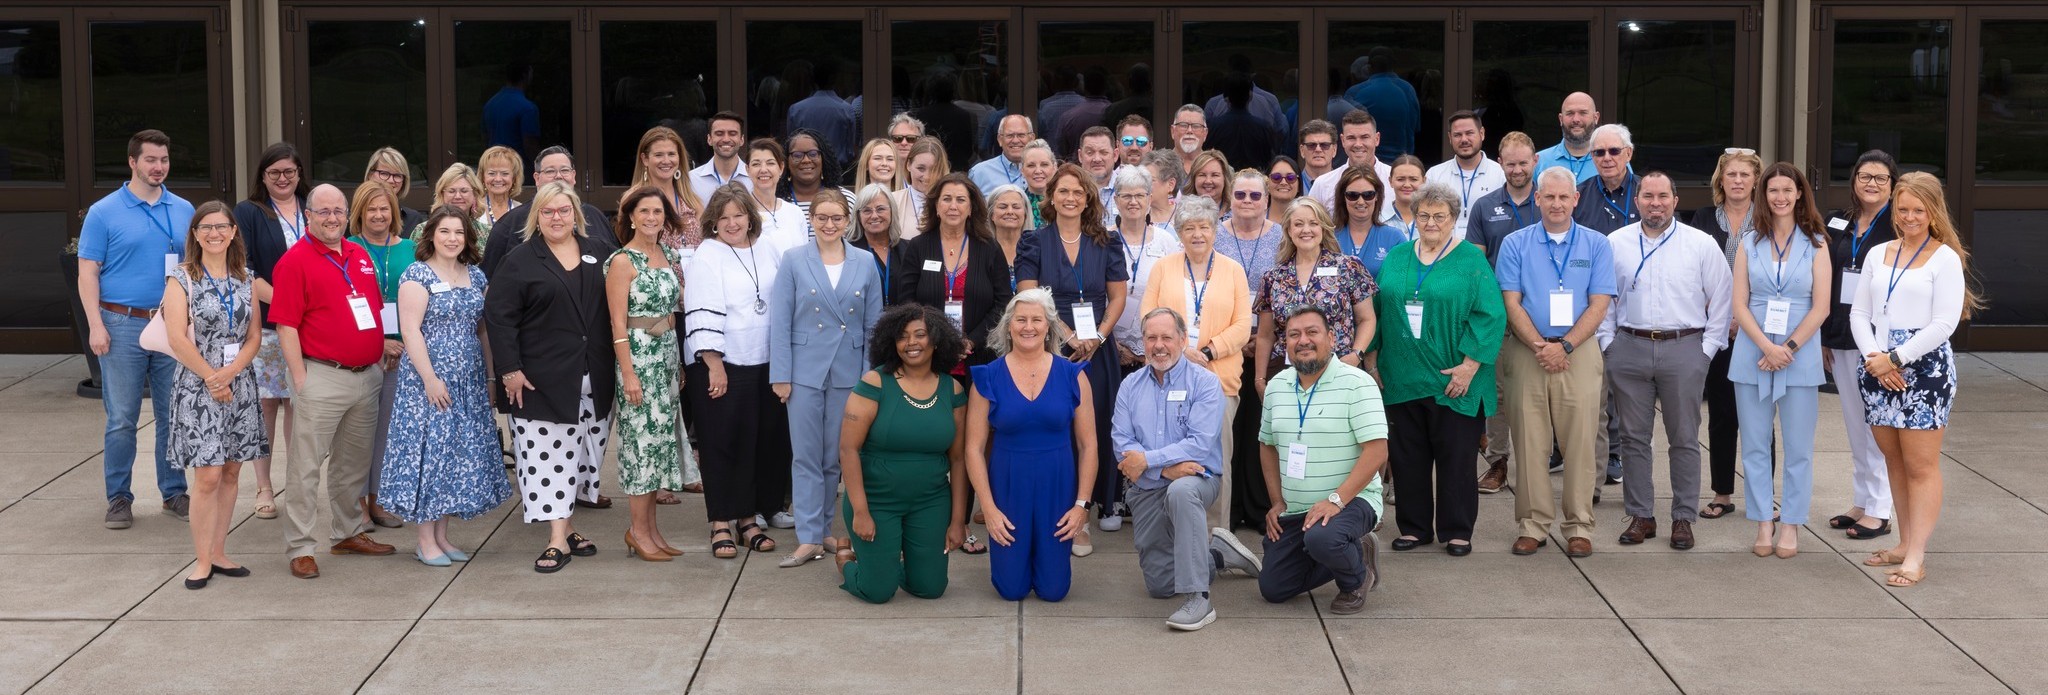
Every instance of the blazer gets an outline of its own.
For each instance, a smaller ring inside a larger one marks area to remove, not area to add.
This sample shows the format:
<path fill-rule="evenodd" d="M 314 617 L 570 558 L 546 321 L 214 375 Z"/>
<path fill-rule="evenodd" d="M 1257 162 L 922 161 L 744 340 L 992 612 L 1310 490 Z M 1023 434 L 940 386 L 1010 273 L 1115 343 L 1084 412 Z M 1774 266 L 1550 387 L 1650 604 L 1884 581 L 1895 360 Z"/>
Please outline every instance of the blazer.
<path fill-rule="evenodd" d="M 1003 311 L 1016 293 L 1010 283 L 1010 265 L 997 243 L 969 235 L 967 240 L 969 257 L 963 304 L 963 333 L 974 346 L 965 363 L 971 365 L 985 364 L 996 357 L 993 351 L 986 348 L 988 336 L 995 329 Z M 896 303 L 916 303 L 944 310 L 946 293 L 941 234 L 934 232 L 897 244 L 892 251 L 890 298 Z M 925 269 L 927 261 L 939 264 L 930 270 Z"/>
<path fill-rule="evenodd" d="M 534 388 L 523 395 L 524 407 L 514 407 L 508 400 L 500 404 L 503 412 L 517 417 L 556 423 L 579 423 L 582 379 L 589 376 L 595 419 L 609 418 L 616 391 L 615 364 L 603 262 L 611 250 L 597 238 L 577 237 L 585 262 L 578 272 L 576 292 L 571 294 L 570 278 L 547 247 L 545 239 L 537 235 L 507 252 L 497 274 L 491 278 L 486 291 L 485 315 L 495 376 L 521 370 Z"/>
<path fill-rule="evenodd" d="M 783 253 L 770 297 L 770 383 L 800 383 L 818 388 L 851 389 L 869 367 L 867 353 L 870 335 L 883 310 L 881 278 L 870 253 L 840 241 L 845 254 L 838 285 L 831 283 L 816 242 Z"/>
<path fill-rule="evenodd" d="M 245 241 L 248 270 L 257 278 L 269 283 L 274 268 L 289 247 L 278 219 L 268 205 L 244 200 L 234 206 L 232 216 Z M 266 327 L 275 327 L 268 319 L 269 304 L 260 302 L 259 307 Z M 304 199 L 299 199 L 300 211 L 305 209 Z"/>
<path fill-rule="evenodd" d="M 491 226 L 483 256 L 484 262 L 481 267 L 488 279 L 495 280 L 495 274 L 507 255 L 515 248 L 522 244 L 521 234 L 532 211 L 532 205 L 522 205 L 509 211 Z M 596 242 L 605 250 L 595 256 L 603 261 L 617 248 L 612 228 L 602 211 L 585 202 L 582 207 L 585 218 L 585 231 L 587 238 Z M 415 223 L 407 222 L 406 229 L 411 229 Z"/>
<path fill-rule="evenodd" d="M 1717 206 L 1709 205 L 1693 212 L 1687 222 L 1691 226 L 1708 233 L 1721 248 L 1726 249 L 1730 232 L 1722 228 L 1716 216 Z"/>
<path fill-rule="evenodd" d="M 1212 250 L 1211 255 L 1215 262 L 1202 297 L 1200 340 L 1190 342 L 1189 347 L 1197 349 L 1208 347 L 1216 357 L 1210 361 L 1208 369 L 1218 377 L 1225 396 L 1239 395 L 1245 363 L 1239 356 L 1252 337 L 1253 303 L 1244 269 L 1234 259 Z M 1153 265 L 1140 306 L 1140 317 L 1161 306 L 1173 309 L 1192 325 L 1185 283 L 1188 279 L 1185 252 L 1172 253 Z"/>

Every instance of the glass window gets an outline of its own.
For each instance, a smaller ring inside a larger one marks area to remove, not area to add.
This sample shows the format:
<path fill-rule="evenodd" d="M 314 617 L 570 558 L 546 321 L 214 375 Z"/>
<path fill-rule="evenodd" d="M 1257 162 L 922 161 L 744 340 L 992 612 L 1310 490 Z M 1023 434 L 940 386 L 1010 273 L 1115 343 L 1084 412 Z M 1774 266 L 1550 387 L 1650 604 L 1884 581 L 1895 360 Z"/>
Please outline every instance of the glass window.
<path fill-rule="evenodd" d="M 70 273 L 57 262 L 71 238 L 67 232 L 73 214 L 63 211 L 48 212 L 0 212 L 0 230 L 4 230 L 7 254 L 0 254 L 0 294 L 8 298 L 8 311 L 0 313 L 0 328 L 43 328 L 72 325 L 71 306 L 78 301 L 75 285 L 66 278 Z"/>
<path fill-rule="evenodd" d="M 1070 154 L 1076 147 L 1051 140 L 1064 130 L 1070 110 L 1079 115 L 1073 121 L 1082 127 L 1071 132 L 1076 136 L 1090 124 L 1111 125 L 1134 113 L 1154 123 L 1155 138 L 1165 130 L 1153 113 L 1153 83 L 1154 31 L 1152 22 L 1041 22 L 1039 36 L 1038 102 L 1034 120 L 1039 136 L 1055 146 L 1057 152 Z M 984 135 L 992 139 L 994 121 Z M 1099 91 L 1088 84 L 1103 85 Z"/>
<path fill-rule="evenodd" d="M 130 178 L 126 146 L 133 133 L 151 128 L 165 132 L 172 140 L 170 186 L 210 188 L 211 150 L 207 32 L 204 21 L 139 21 L 135 22 L 93 22 L 90 27 L 94 180 L 97 184 L 112 185 Z"/>
<path fill-rule="evenodd" d="M 64 178 L 65 142 L 60 78 L 61 48 L 59 24 L 54 21 L 42 22 L 0 22 L 0 95 L 5 95 L 6 108 L 0 108 L 0 182 L 61 182 Z"/>
<path fill-rule="evenodd" d="M 1473 85 L 1479 85 L 1478 109 L 1510 111 L 1523 115 L 1523 131 L 1529 135 L 1539 150 L 1552 146 L 1562 138 L 1556 115 L 1566 94 L 1589 90 L 1590 34 L 1588 22 L 1568 21 L 1480 21 L 1474 23 L 1473 49 L 1474 57 Z"/>
<path fill-rule="evenodd" d="M 981 21 L 896 21 L 891 24 L 891 54 L 892 114 L 908 112 L 926 125 L 927 133 L 943 140 L 951 169 L 964 170 L 993 152 L 993 143 L 979 134 L 992 131 L 993 115 L 1007 112 L 1008 71 L 1008 25 L 1004 20 Z"/>
<path fill-rule="evenodd" d="M 1893 154 L 1905 168 L 1942 174 L 1947 160 L 1949 71 L 1950 67 L 1950 22 L 1935 20 L 1840 20 L 1835 23 L 1832 96 L 1834 100 L 1829 158 L 1830 176 L 1834 182 L 1847 183 L 1857 157 L 1864 151 L 1877 148 Z"/>
<path fill-rule="evenodd" d="M 1234 166 L 1264 167 L 1274 154 L 1293 153 L 1300 87 L 1299 26 L 1297 22 L 1190 21 L 1183 24 L 1183 96 L 1186 102 L 1203 106 L 1209 126 L 1208 146 L 1222 151 Z"/>
<path fill-rule="evenodd" d="M 1638 171 L 1662 169 L 1680 181 L 1707 182 L 1722 151 L 1733 143 L 1734 129 L 1736 25 L 1734 21 L 1629 21 L 1618 22 L 1619 71 L 1619 103 L 1609 108 L 1611 121 L 1627 124 L 1637 145 L 1633 161 Z"/>
<path fill-rule="evenodd" d="M 1978 276 L 1989 305 L 1985 312 L 1973 317 L 1973 323 L 1991 325 L 2048 325 L 2048 277 L 2040 272 L 2039 260 L 2048 256 L 2048 238 L 2038 232 L 2048 228 L 2048 210 L 1985 210 L 1975 212 L 1970 241 L 1971 271 Z M 1959 224 L 1969 218 L 1965 216 L 1958 219 Z"/>
<path fill-rule="evenodd" d="M 793 129 L 806 128 L 822 134 L 841 172 L 858 152 L 862 131 L 862 22 L 856 21 L 758 21 L 747 23 L 747 128 L 749 137 L 770 136 L 782 139 Z"/>
<path fill-rule="evenodd" d="M 717 85 L 717 26 L 715 22 L 606 21 L 600 24 L 600 57 L 604 185 L 630 186 L 636 147 L 645 130 L 662 124 L 678 131 L 693 166 L 711 158 L 707 142 L 708 116 L 716 111 Z"/>
<path fill-rule="evenodd" d="M 531 158 L 541 149 L 555 144 L 569 145 L 574 126 L 570 101 L 570 23 L 566 21 L 494 21 L 456 20 L 454 29 L 455 67 L 454 80 L 457 160 L 474 165 L 484 150 L 500 144 L 523 152 L 532 171 Z M 433 170 L 423 183 L 431 186 L 440 173 Z"/>
<path fill-rule="evenodd" d="M 1442 21 L 1333 22 L 1329 28 L 1329 73 L 1326 77 L 1329 100 L 1318 116 L 1338 126 L 1344 113 L 1359 107 L 1359 100 L 1378 90 L 1379 85 L 1366 85 L 1373 73 L 1386 71 L 1412 89 L 1418 104 L 1412 135 L 1414 153 L 1428 163 L 1444 160 L 1444 95 L 1445 33 Z M 1524 128 L 1521 114 L 1508 99 L 1503 107 L 1481 112 L 1489 136 L 1483 147 L 1493 152 L 1500 134 Z M 1390 144 L 1383 135 L 1380 157 L 1389 160 Z M 1376 54 L 1384 66 L 1376 70 L 1371 63 Z M 1373 110 L 1377 121 L 1381 111 Z"/>
<path fill-rule="evenodd" d="M 1983 59 L 1978 101 L 1979 107 L 1976 128 L 1978 181 L 2048 181 L 2048 133 L 2040 128 L 2048 119 L 2048 22 L 1983 22 L 1979 44 Z"/>
<path fill-rule="evenodd" d="M 305 149 L 314 182 L 360 183 L 370 154 L 380 147 L 393 146 L 405 155 L 412 168 L 411 181 L 421 184 L 427 159 L 426 20 L 390 21 L 312 21 L 307 23 L 307 43 L 310 146 Z"/>

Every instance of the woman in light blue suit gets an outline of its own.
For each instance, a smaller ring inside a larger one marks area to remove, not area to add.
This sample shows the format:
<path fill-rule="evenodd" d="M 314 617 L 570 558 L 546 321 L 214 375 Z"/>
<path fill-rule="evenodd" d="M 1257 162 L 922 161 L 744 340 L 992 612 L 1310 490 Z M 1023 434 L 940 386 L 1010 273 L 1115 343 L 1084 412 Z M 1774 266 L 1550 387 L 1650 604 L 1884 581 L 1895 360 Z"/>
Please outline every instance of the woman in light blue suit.
<path fill-rule="evenodd" d="M 882 281 L 875 266 L 843 239 L 851 216 L 845 196 L 835 190 L 821 192 L 811 203 L 809 215 L 816 242 L 783 253 L 771 298 L 770 361 L 772 390 L 788 407 L 792 448 L 792 507 L 797 523 L 798 546 L 780 562 L 780 567 L 795 567 L 851 546 L 846 540 L 829 537 L 840 474 L 838 440 L 847 401 L 854 386 L 867 369 L 868 335 L 883 311 Z"/>

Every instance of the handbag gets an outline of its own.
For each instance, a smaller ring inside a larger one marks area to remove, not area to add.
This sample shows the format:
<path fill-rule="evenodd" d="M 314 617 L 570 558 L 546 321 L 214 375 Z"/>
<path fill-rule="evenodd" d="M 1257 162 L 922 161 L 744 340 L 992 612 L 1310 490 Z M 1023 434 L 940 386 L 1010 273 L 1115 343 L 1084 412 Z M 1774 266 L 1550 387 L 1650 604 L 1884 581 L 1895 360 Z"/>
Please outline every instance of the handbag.
<path fill-rule="evenodd" d="M 161 309 L 153 313 L 149 321 L 143 329 L 139 337 L 139 344 L 144 349 L 169 355 L 173 355 Z M 188 340 L 193 338 L 189 324 L 187 334 Z"/>

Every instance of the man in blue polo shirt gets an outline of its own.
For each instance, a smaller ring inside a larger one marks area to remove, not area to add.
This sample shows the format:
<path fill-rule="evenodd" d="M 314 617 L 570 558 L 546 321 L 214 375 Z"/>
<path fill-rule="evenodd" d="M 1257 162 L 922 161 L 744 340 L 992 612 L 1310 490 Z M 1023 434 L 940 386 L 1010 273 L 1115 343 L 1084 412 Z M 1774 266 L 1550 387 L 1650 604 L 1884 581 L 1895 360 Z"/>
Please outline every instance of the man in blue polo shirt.
<path fill-rule="evenodd" d="M 1564 167 L 1574 174 L 1575 182 L 1582 182 L 1596 174 L 1590 154 L 1592 132 L 1599 123 L 1600 115 L 1591 96 L 1583 92 L 1574 92 L 1563 99 L 1558 119 L 1563 138 L 1559 143 L 1538 153 L 1537 171 L 1544 171 L 1554 166 Z"/>
<path fill-rule="evenodd" d="M 1579 186 L 1579 201 L 1573 213 L 1574 222 L 1608 235 L 1621 228 L 1642 221 L 1635 200 L 1639 179 L 1631 170 L 1633 148 L 1632 135 L 1628 128 L 1620 124 L 1608 124 L 1597 127 L 1591 139 L 1592 146 L 1590 150 L 1597 172 L 1595 177 L 1582 180 Z"/>
<path fill-rule="evenodd" d="M 100 360 L 103 409 L 106 414 L 103 467 L 108 506 L 104 525 L 113 530 L 133 526 L 131 473 L 136 451 L 136 429 L 145 384 L 150 390 L 156 423 L 170 422 L 176 362 L 172 356 L 145 350 L 139 344 L 140 334 L 161 303 L 168 273 L 181 260 L 194 206 L 164 187 L 170 164 L 168 136 L 154 128 L 136 133 L 128 143 L 129 182 L 93 204 L 86 213 L 79 239 L 79 293 L 89 326 L 89 347 Z M 155 441 L 156 477 L 165 515 L 188 521 L 189 501 L 184 474 L 173 466 L 167 450 L 169 437 L 158 436 Z"/>
<path fill-rule="evenodd" d="M 1513 233 L 1501 245 L 1497 269 L 1516 349 L 1504 351 L 1500 368 L 1506 372 L 1501 410 L 1507 413 L 1516 448 L 1525 453 L 1523 464 L 1516 467 L 1516 516 L 1522 530 L 1511 550 L 1518 555 L 1534 554 L 1543 544 L 1556 511 L 1545 466 L 1531 465 L 1526 452 L 1543 452 L 1561 443 L 1564 465 L 1562 532 L 1569 538 L 1566 553 L 1578 558 L 1591 554 L 1592 504 L 1596 460 L 1593 449 L 1602 400 L 1605 367 L 1597 344 L 1581 352 L 1576 348 L 1593 340 L 1610 302 L 1617 293 L 1607 237 L 1575 223 L 1570 216 L 1579 195 L 1570 169 L 1555 166 L 1540 173 L 1536 196 L 1543 215 L 1542 222 Z"/>
<path fill-rule="evenodd" d="M 970 179 L 986 198 L 995 189 L 1007 184 L 1024 185 L 1020 164 L 1024 148 L 1036 138 L 1035 129 L 1030 118 L 1019 114 L 1010 114 L 999 121 L 997 132 L 1001 152 L 995 156 L 974 165 L 969 171 Z"/>
<path fill-rule="evenodd" d="M 540 116 L 538 107 L 525 93 L 534 72 L 528 63 L 514 62 L 506 67 L 505 85 L 483 105 L 483 125 L 489 146 L 505 146 L 516 150 L 529 162 L 540 146 Z"/>

